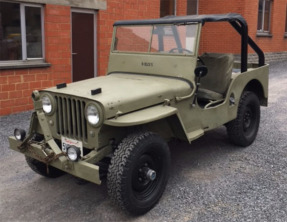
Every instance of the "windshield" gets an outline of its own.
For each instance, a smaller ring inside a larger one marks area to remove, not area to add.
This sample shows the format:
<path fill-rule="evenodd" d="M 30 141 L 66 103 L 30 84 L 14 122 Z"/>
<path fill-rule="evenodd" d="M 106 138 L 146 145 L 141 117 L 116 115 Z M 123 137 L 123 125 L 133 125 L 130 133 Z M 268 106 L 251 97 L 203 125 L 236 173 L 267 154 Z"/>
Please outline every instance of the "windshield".
<path fill-rule="evenodd" d="M 116 37 L 114 43 L 113 51 L 120 52 L 143 53 L 166 53 L 187 54 L 194 55 L 198 24 L 191 24 L 189 25 L 149 25 L 127 26 L 117 26 L 116 31 Z"/>

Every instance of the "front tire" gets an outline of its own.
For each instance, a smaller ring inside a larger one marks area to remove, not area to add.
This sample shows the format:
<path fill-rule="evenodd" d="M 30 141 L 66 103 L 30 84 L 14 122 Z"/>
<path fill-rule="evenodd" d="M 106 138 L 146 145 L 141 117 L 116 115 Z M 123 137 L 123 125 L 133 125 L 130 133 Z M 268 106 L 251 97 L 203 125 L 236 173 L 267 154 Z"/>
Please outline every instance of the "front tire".
<path fill-rule="evenodd" d="M 47 170 L 47 165 L 44 163 L 28 156 L 25 156 L 26 160 L 27 163 L 32 170 L 37 173 L 41 175 L 42 176 L 50 178 L 56 178 L 65 174 L 65 172 L 58 169 L 54 167 L 48 165 L 48 173 Z"/>
<path fill-rule="evenodd" d="M 123 209 L 134 215 L 140 215 L 145 213 L 154 207 L 164 192 L 168 179 L 170 164 L 170 154 L 168 145 L 162 138 L 155 134 L 150 132 L 143 132 L 139 133 L 131 134 L 122 140 L 115 152 L 110 164 L 108 174 L 108 192 L 112 200 L 118 204 Z"/>
<path fill-rule="evenodd" d="M 252 144 L 256 138 L 259 126 L 260 120 L 260 105 L 259 100 L 256 94 L 249 91 L 245 91 L 242 95 L 240 101 L 238 109 L 237 118 L 227 124 L 227 131 L 230 139 L 232 143 L 239 146 L 246 147 Z"/>

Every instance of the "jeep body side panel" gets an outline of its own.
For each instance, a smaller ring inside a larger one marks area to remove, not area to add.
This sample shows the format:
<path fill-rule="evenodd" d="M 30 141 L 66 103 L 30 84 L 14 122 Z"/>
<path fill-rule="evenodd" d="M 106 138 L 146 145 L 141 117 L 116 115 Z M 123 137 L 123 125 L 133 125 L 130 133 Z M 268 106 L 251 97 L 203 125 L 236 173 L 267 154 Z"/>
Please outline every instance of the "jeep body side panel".
<path fill-rule="evenodd" d="M 206 108 L 198 106 L 199 105 L 193 106 L 192 105 L 193 98 L 186 100 L 181 102 L 176 105 L 178 110 L 178 115 L 181 119 L 181 123 L 184 123 L 183 127 L 186 132 L 187 138 L 191 141 L 195 139 L 204 134 L 204 132 L 218 127 L 236 118 L 239 102 L 243 91 L 250 81 L 258 81 L 262 87 L 266 101 L 267 101 L 268 97 L 268 79 L 269 67 L 270 66 L 266 65 L 255 69 L 250 68 L 247 72 L 243 73 L 234 74 L 224 101 L 217 105 Z M 234 97 L 235 100 L 235 104 L 230 103 L 230 97 Z"/>

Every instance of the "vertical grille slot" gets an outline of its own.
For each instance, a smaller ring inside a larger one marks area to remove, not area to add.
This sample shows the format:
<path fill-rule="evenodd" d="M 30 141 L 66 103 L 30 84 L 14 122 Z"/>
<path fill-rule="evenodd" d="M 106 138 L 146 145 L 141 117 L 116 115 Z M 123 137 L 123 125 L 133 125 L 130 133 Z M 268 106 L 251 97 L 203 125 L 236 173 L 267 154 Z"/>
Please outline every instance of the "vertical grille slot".
<path fill-rule="evenodd" d="M 87 139 L 87 124 L 85 118 L 85 102 L 80 100 L 81 99 L 73 99 L 63 96 L 55 96 L 55 98 L 57 105 L 56 119 L 57 123 L 57 133 L 61 135 L 66 136 L 70 138 L 74 138 L 78 140 L 82 140 L 86 141 Z"/>

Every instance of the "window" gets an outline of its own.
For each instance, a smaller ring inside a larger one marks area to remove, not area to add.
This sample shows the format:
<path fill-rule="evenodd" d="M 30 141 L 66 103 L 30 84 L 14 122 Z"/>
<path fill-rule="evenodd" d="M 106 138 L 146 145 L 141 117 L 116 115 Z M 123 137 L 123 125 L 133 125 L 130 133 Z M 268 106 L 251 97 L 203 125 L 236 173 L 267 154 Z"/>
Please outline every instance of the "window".
<path fill-rule="evenodd" d="M 197 15 L 198 13 L 198 0 L 187 0 L 187 15 Z"/>
<path fill-rule="evenodd" d="M 258 17 L 258 24 L 257 28 L 258 32 L 270 32 L 271 17 L 272 1 L 270 0 L 259 0 Z"/>
<path fill-rule="evenodd" d="M 44 54 L 43 51 L 43 16 L 42 7 L 37 5 L 24 4 L 18 3 L 4 2 L 0 2 L 0 62 L 3 61 L 27 60 L 42 59 Z"/>
<path fill-rule="evenodd" d="M 176 9 L 175 4 L 176 6 L 176 0 L 161 0 L 160 3 L 160 17 L 162 17 L 170 15 L 176 15 Z"/>
<path fill-rule="evenodd" d="M 135 53 L 174 54 L 194 55 L 196 42 L 196 38 L 198 30 L 198 24 L 191 24 L 189 25 L 151 25 L 129 26 L 117 26 L 116 35 L 116 41 L 114 42 L 113 51 L 117 53 L 122 53 L 120 52 L 129 53 Z"/>

